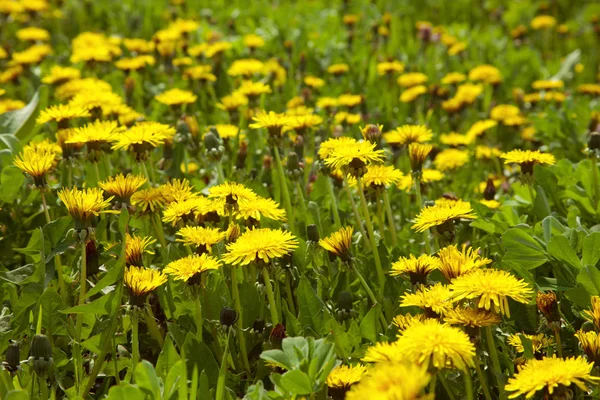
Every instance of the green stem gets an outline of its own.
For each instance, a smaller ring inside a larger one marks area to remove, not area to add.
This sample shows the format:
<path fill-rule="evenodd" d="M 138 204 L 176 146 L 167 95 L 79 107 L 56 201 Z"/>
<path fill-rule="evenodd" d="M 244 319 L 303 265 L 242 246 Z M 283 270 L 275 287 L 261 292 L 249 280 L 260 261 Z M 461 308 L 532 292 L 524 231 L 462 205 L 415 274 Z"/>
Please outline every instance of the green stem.
<path fill-rule="evenodd" d="M 231 330 L 233 329 L 228 328 L 226 344 L 225 345 L 225 351 L 222 356 L 217 385 L 216 392 L 216 400 L 223 400 L 225 395 L 225 385 L 227 369 L 227 360 L 229 352 L 229 345 Z"/>
<path fill-rule="evenodd" d="M 560 330 L 558 329 L 554 329 L 555 340 L 556 342 L 557 347 L 557 351 L 559 358 L 563 358 L 562 344 L 560 334 Z"/>
<path fill-rule="evenodd" d="M 375 238 L 373 226 L 364 193 L 364 189 L 362 184 L 361 177 L 357 177 L 358 190 L 361 202 L 366 223 L 374 259 L 379 282 L 379 294 L 382 298 L 383 296 L 385 284 L 385 277 L 382 266 Z"/>
<path fill-rule="evenodd" d="M 305 197 L 304 199 L 303 189 L 298 180 L 296 183 L 296 187 L 298 195 L 298 201 L 300 204 L 301 209 L 304 216 L 304 220 L 307 224 L 309 220 L 309 215 L 306 206 Z"/>
<path fill-rule="evenodd" d="M 132 334 L 132 382 L 135 381 L 135 370 L 140 358 L 139 347 L 139 325 L 138 310 L 134 307 L 131 314 Z"/>
<path fill-rule="evenodd" d="M 464 384 L 465 386 L 465 391 L 467 398 L 467 400 L 472 400 L 474 399 L 473 392 L 473 384 L 470 372 L 470 370 L 468 370 L 463 373 Z"/>
<path fill-rule="evenodd" d="M 222 165 L 220 161 L 215 161 L 216 165 L 217 172 L 218 178 L 220 184 L 225 183 L 225 178 Z"/>
<path fill-rule="evenodd" d="M 47 400 L 49 399 L 49 395 L 48 386 L 46 381 L 46 377 L 38 376 L 39 381 L 38 383 L 40 390 L 40 399 L 43 400 Z"/>
<path fill-rule="evenodd" d="M 419 212 L 422 209 L 423 205 L 421 189 L 421 177 L 417 174 L 413 174 L 414 183 L 415 183 L 416 200 Z M 426 230 L 423 234 L 423 242 L 424 240 L 426 254 L 431 255 L 431 246 L 428 235 Z"/>
<path fill-rule="evenodd" d="M 266 289 L 269 305 L 272 322 L 274 328 L 279 322 L 277 308 L 274 296 L 273 288 L 271 284 L 269 273 L 267 267 L 263 267 L 262 272 Z"/>
<path fill-rule="evenodd" d="M 491 326 L 485 327 L 486 337 L 489 353 L 492 363 L 493 370 L 496 377 L 500 399 L 505 399 L 506 397 L 504 390 L 504 385 L 500 377 L 502 376 L 502 370 L 499 359 L 493 335 Z"/>
<path fill-rule="evenodd" d="M 386 210 L 390 230 L 392 237 L 392 244 L 395 248 L 398 244 L 397 239 L 397 235 L 396 231 L 395 224 L 391 207 L 389 200 L 389 196 L 387 192 L 387 189 L 384 189 L 383 194 L 384 205 Z"/>
<path fill-rule="evenodd" d="M 379 228 L 382 238 L 384 237 L 385 225 L 385 219 L 383 214 L 383 210 L 380 197 L 378 193 L 376 201 L 377 216 Z"/>
<path fill-rule="evenodd" d="M 439 380 L 447 394 L 449 399 L 451 400 L 455 400 L 455 396 L 453 392 L 445 378 L 440 371 L 437 375 L 439 375 Z"/>
<path fill-rule="evenodd" d="M 353 260 L 348 263 L 352 269 L 357 276 L 363 287 L 367 293 L 373 304 L 373 307 L 377 306 L 378 302 L 377 299 L 364 278 L 356 266 Z M 384 317 L 382 312 L 379 313 L 379 318 L 385 332 L 388 325 Z"/>
<path fill-rule="evenodd" d="M 203 336 L 203 323 L 202 306 L 200 300 L 200 288 L 196 288 L 193 292 L 193 296 L 195 297 L 195 306 L 196 316 L 195 314 L 196 322 L 196 337 L 198 341 L 202 342 Z"/>
<path fill-rule="evenodd" d="M 597 157 L 595 153 L 596 150 L 593 150 L 594 152 L 591 158 L 592 164 L 592 174 L 593 180 L 592 178 L 593 186 L 593 207 L 596 211 L 598 204 L 599 199 L 600 201 L 600 184 L 598 174 L 597 161 Z"/>
<path fill-rule="evenodd" d="M 338 207 L 335 193 L 334 192 L 333 185 L 331 181 L 331 178 L 327 177 L 326 176 L 327 187 L 329 194 L 329 198 L 331 201 L 331 206 L 333 213 L 334 221 L 336 229 L 337 228 L 341 228 L 341 221 L 338 209 Z"/>
<path fill-rule="evenodd" d="M 64 280 L 64 276 L 62 263 L 59 254 L 54 257 L 56 271 L 58 278 L 59 291 L 62 298 L 66 300 L 68 295 L 68 294 Z M 46 220 L 47 224 L 52 223 L 49 213 L 44 191 L 40 191 Z"/>
<path fill-rule="evenodd" d="M 291 274 L 288 274 L 286 271 L 285 284 L 286 295 L 288 299 L 288 304 L 289 308 L 293 315 L 296 315 L 296 309 L 294 301 L 294 298 L 292 293 L 290 281 L 292 278 Z"/>
<path fill-rule="evenodd" d="M 492 400 L 492 399 L 487 382 L 487 381 L 483 372 L 479 364 L 479 360 L 475 358 L 475 367 L 480 383 L 481 386 L 486 400 Z"/>
<path fill-rule="evenodd" d="M 528 183 L 527 185 L 529 193 L 531 200 L 532 207 L 533 207 L 535 198 L 535 194 L 532 185 L 533 187 L 533 183 Z"/>
<path fill-rule="evenodd" d="M 147 165 L 146 167 L 146 162 L 142 161 L 140 163 L 143 173 L 146 178 L 149 185 L 150 186 L 152 186 L 152 181 L 148 172 Z"/>
<path fill-rule="evenodd" d="M 158 343 L 161 349 L 164 344 L 164 340 L 152 311 L 149 305 L 146 307 L 146 311 L 145 320 L 151 337 L 155 339 Z"/>
<path fill-rule="evenodd" d="M 279 178 L 280 184 L 280 188 L 285 209 L 288 217 L 290 227 L 293 231 L 295 228 L 293 210 L 291 204 L 290 196 L 280 155 L 278 147 L 274 144 L 273 148 L 276 160 L 277 172 Z"/>
<path fill-rule="evenodd" d="M 84 304 L 85 300 L 86 291 L 87 275 L 86 250 L 86 241 L 82 239 L 81 244 L 81 256 L 80 279 L 80 291 L 78 305 L 80 306 Z M 81 333 L 83 322 L 83 318 L 84 314 L 79 314 L 77 318 L 76 329 L 76 341 L 79 343 L 81 340 Z"/>
<path fill-rule="evenodd" d="M 355 202 L 351 191 L 346 178 L 344 175 L 344 186 L 356 220 L 356 224 L 358 225 L 360 231 L 363 238 L 367 238 L 367 234 L 364 229 L 361 217 Z M 372 249 L 368 240 L 365 243 L 367 250 Z"/>
<path fill-rule="evenodd" d="M 157 215 L 151 213 L 150 218 L 151 222 L 156 233 L 156 235 L 164 251 L 166 249 L 167 245 L 164 237 L 164 233 L 162 227 L 162 225 L 159 226 L 158 222 L 156 220 Z"/>
<path fill-rule="evenodd" d="M 243 328 L 243 316 L 239 294 L 238 287 L 236 271 L 235 267 L 231 266 L 231 285 L 232 295 L 237 313 L 238 313 L 238 318 L 236 323 L 239 331 L 238 337 L 239 341 L 240 352 L 242 356 L 242 360 L 244 367 L 249 374 L 250 372 L 250 368 L 246 346 Z"/>
<path fill-rule="evenodd" d="M 432 397 L 435 397 L 435 391 L 437 380 L 437 373 L 432 376 L 432 377 L 428 387 L 428 394 L 432 395 Z"/>
<path fill-rule="evenodd" d="M 98 162 L 93 162 L 94 169 L 96 181 L 95 181 L 97 186 L 97 183 L 101 181 L 99 169 L 98 164 Z"/>

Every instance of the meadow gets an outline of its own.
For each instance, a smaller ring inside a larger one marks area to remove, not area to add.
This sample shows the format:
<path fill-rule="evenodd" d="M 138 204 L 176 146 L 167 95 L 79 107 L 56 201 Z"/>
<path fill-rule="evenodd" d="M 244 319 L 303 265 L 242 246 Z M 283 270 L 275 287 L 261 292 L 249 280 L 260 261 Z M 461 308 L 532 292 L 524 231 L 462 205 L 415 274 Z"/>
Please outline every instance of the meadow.
<path fill-rule="evenodd" d="M 600 2 L 577 0 L 421 0 L 205 1 L 201 0 L 0 0 L 0 399 L 212 399 L 411 400 L 600 399 L 600 53 Z"/>

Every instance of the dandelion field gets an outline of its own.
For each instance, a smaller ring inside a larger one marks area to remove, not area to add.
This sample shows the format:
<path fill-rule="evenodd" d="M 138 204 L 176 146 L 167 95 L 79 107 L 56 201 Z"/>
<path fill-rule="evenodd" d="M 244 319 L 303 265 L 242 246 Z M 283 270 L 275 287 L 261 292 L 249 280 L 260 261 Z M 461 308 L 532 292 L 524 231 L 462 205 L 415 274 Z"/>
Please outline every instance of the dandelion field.
<path fill-rule="evenodd" d="M 600 399 L 600 104 L 600 4 L 584 1 L 551 0 L 546 2 L 485 0 L 425 1 L 235 1 L 167 0 L 139 1 L 0 0 L 0 399 L 374 399 Z"/>

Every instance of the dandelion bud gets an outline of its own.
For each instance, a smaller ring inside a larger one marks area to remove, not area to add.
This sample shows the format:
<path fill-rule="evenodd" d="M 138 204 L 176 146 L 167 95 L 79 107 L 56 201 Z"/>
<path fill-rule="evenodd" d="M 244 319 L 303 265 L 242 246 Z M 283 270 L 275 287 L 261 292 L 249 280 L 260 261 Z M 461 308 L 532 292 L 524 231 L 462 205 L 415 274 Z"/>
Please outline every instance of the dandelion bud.
<path fill-rule="evenodd" d="M 300 159 L 302 159 L 304 155 L 304 138 L 302 135 L 298 135 L 295 140 L 294 143 L 294 150 Z"/>
<path fill-rule="evenodd" d="M 241 230 L 239 225 L 235 224 L 231 224 L 228 229 L 226 233 L 226 239 L 228 243 L 231 243 L 236 241 L 241 234 Z"/>
<path fill-rule="evenodd" d="M 538 311 L 542 313 L 548 322 L 549 324 L 556 323 L 560 323 L 560 314 L 558 308 L 557 298 L 555 293 L 551 291 L 547 293 L 538 292 L 536 298 L 536 302 Z"/>
<path fill-rule="evenodd" d="M 296 180 L 303 175 L 303 167 L 299 159 L 298 155 L 294 152 L 289 152 L 287 159 L 287 166 L 286 164 L 287 173 L 290 179 Z"/>
<path fill-rule="evenodd" d="M 380 125 L 369 124 L 362 128 L 361 129 L 362 134 L 364 138 L 364 139 L 372 143 L 378 143 L 380 138 L 381 138 L 382 132 L 381 130 L 382 126 Z"/>
<path fill-rule="evenodd" d="M 494 185 L 493 178 L 492 180 L 491 178 L 487 180 L 486 186 L 483 193 L 483 196 L 485 200 L 494 200 L 496 193 L 496 189 Z"/>
<path fill-rule="evenodd" d="M 408 146 L 411 169 L 414 172 L 421 172 L 423 164 L 431 152 L 434 146 L 427 144 L 413 143 Z"/>
<path fill-rule="evenodd" d="M 216 130 L 211 128 L 211 130 L 205 135 L 204 140 L 205 151 L 206 155 L 216 161 L 219 161 L 224 153 L 225 149 L 221 142 L 221 141 Z"/>
<path fill-rule="evenodd" d="M 592 131 L 590 135 L 588 142 L 588 148 L 591 150 L 600 150 L 600 132 L 596 131 Z"/>
<path fill-rule="evenodd" d="M 20 362 L 20 352 L 18 344 L 14 342 L 10 344 L 6 350 L 5 355 L 5 360 L 3 364 L 8 371 L 13 372 L 17 370 L 19 366 Z"/>
<path fill-rule="evenodd" d="M 274 348 L 280 348 L 281 346 L 282 341 L 287 337 L 285 327 L 283 324 L 279 323 L 272 330 L 270 336 L 270 340 Z"/>
<path fill-rule="evenodd" d="M 221 309 L 220 316 L 220 321 L 221 325 L 225 328 L 229 328 L 230 327 L 237 321 L 238 317 L 237 311 L 226 306 Z"/>
<path fill-rule="evenodd" d="M 356 157 L 352 159 L 348 165 L 348 173 L 352 175 L 354 177 L 361 177 L 365 174 L 367 170 L 367 166 L 365 162 L 359 158 L 357 157 Z"/>
<path fill-rule="evenodd" d="M 309 241 L 317 243 L 320 239 L 318 229 L 316 225 L 314 224 L 309 224 L 306 229 L 307 233 L 307 237 Z"/>
<path fill-rule="evenodd" d="M 88 277 L 95 275 L 99 272 L 99 255 L 95 240 L 91 239 L 86 242 L 86 273 Z"/>
<path fill-rule="evenodd" d="M 44 376 L 48 373 L 53 364 L 52 351 L 52 346 L 51 342 L 47 336 L 39 334 L 34 336 L 31 345 L 29 361 L 37 375 Z"/>
<path fill-rule="evenodd" d="M 245 167 L 245 162 L 247 157 L 248 149 L 248 142 L 246 141 L 242 141 L 239 146 L 239 147 L 236 160 L 236 168 L 239 170 L 243 170 Z"/>
<path fill-rule="evenodd" d="M 265 328 L 265 321 L 262 319 L 259 318 L 255 319 L 253 323 L 252 328 L 253 333 L 258 334 L 262 334 Z"/>
<path fill-rule="evenodd" d="M 338 298 L 338 307 L 340 310 L 349 311 L 353 308 L 353 297 L 351 293 L 346 291 L 343 291 L 339 293 Z"/>

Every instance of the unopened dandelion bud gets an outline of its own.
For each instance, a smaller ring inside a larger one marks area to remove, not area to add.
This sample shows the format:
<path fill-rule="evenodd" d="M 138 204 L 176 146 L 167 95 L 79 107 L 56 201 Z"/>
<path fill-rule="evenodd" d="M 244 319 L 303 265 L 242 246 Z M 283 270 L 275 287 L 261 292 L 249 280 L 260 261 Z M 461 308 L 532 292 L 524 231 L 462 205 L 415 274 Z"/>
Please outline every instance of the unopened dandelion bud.
<path fill-rule="evenodd" d="M 238 318 L 238 314 L 235 310 L 225 306 L 221 309 L 220 316 L 220 324 L 225 328 L 230 328 L 236 322 Z"/>
<path fill-rule="evenodd" d="M 252 325 L 252 332 L 258 335 L 258 334 L 262 334 L 265 328 L 265 320 L 260 318 L 256 318 L 258 319 L 255 319 Z"/>
<path fill-rule="evenodd" d="M 309 224 L 306 229 L 307 233 L 307 237 L 309 241 L 317 243 L 320 239 L 318 229 L 316 225 L 314 224 Z"/>
<path fill-rule="evenodd" d="M 378 143 L 380 139 L 382 134 L 381 130 L 381 126 L 376 125 L 372 124 L 370 124 L 361 129 L 364 139 L 372 143 Z"/>
<path fill-rule="evenodd" d="M 493 179 L 489 178 L 491 179 L 488 179 L 483 194 L 484 199 L 489 201 L 490 200 L 494 200 L 496 193 L 496 188 L 495 188 Z"/>
<path fill-rule="evenodd" d="M 303 176 L 303 167 L 299 159 L 298 155 L 294 152 L 289 152 L 287 159 L 286 171 L 290 179 L 296 180 L 302 176 Z"/>
<path fill-rule="evenodd" d="M 224 153 L 225 149 L 221 142 L 220 138 L 214 129 L 212 129 L 204 136 L 204 145 L 206 150 L 206 155 L 216 161 L 219 161 Z"/>
<path fill-rule="evenodd" d="M 600 150 L 600 132 L 596 131 L 592 131 L 590 135 L 588 142 L 588 148 L 591 150 Z"/>
<path fill-rule="evenodd" d="M 245 164 L 248 152 L 248 142 L 246 141 L 242 141 L 239 146 L 239 147 L 236 159 L 236 167 L 238 170 L 242 170 L 245 168 Z"/>
<path fill-rule="evenodd" d="M 49 372 L 53 364 L 52 351 L 52 343 L 46 335 L 38 334 L 32 338 L 29 361 L 37 375 L 44 376 Z"/>
<path fill-rule="evenodd" d="M 338 308 L 345 311 L 349 311 L 352 310 L 353 306 L 353 297 L 351 293 L 346 291 L 343 291 L 339 293 L 338 298 Z"/>
<path fill-rule="evenodd" d="M 96 244 L 95 240 L 91 239 L 86 242 L 86 273 L 88 277 L 98 274 L 99 270 L 99 255 Z"/>
<path fill-rule="evenodd" d="M 18 344 L 13 342 L 7 348 L 5 354 L 5 360 L 3 364 L 8 371 L 13 372 L 17 370 L 19 366 L 20 362 L 20 352 Z"/>
<path fill-rule="evenodd" d="M 536 301 L 537 307 L 539 312 L 543 314 L 549 324 L 554 323 L 559 323 L 561 318 L 559 312 L 557 298 L 555 293 L 551 291 L 546 293 L 538 292 L 536 297 Z"/>

